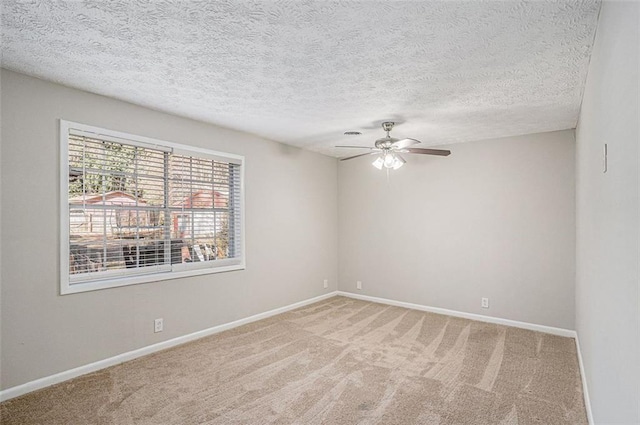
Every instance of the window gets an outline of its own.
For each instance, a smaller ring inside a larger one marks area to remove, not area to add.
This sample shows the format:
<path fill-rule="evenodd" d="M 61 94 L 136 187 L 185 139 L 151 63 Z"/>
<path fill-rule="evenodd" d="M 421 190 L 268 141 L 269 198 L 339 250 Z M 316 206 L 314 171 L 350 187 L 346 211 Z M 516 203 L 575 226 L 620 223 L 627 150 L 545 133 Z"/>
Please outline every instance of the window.
<path fill-rule="evenodd" d="M 243 157 L 130 135 L 61 120 L 61 241 L 61 293 L 65 294 L 194 275 L 244 269 L 243 222 Z"/>

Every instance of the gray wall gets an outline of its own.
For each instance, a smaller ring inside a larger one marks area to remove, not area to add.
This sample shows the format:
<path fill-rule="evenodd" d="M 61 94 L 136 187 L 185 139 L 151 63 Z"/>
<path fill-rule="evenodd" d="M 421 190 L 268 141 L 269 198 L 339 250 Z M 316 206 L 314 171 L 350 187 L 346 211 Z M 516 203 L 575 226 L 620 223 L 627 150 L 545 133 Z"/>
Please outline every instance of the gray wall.
<path fill-rule="evenodd" d="M 597 424 L 640 424 L 639 402 L 640 371 L 639 286 L 639 234 L 640 224 L 638 172 L 639 116 L 639 46 L 640 4 L 629 2 L 603 2 L 577 132 L 577 252 L 576 325 L 580 342 L 594 417 Z M 609 170 L 605 175 L 602 171 L 603 143 L 608 143 Z"/>
<path fill-rule="evenodd" d="M 369 159 L 356 159 L 339 163 L 339 286 L 341 290 L 431 306 L 571 329 L 574 325 L 575 239 L 574 131 L 564 131 L 452 145 L 450 157 L 407 156 L 408 165 L 390 174 L 388 183 L 385 172 L 374 169 Z M 481 309 L 481 297 L 490 297 L 490 309 Z M 356 290 L 356 280 L 363 281 L 363 290 Z"/>
<path fill-rule="evenodd" d="M 2 134 L 1 159 L 2 245 L 1 388 L 6 388 L 155 343 L 333 291 L 337 286 L 337 168 L 335 159 L 261 139 L 257 137 L 154 111 L 112 99 L 76 90 L 2 70 Z M 59 254 L 59 151 L 58 122 L 59 118 L 190 145 L 246 155 L 246 224 L 247 266 L 246 270 L 62 296 L 58 296 Z M 153 319 L 164 317 L 164 333 L 153 334 Z M 324 278 L 329 279 L 330 287 L 323 290 Z"/>

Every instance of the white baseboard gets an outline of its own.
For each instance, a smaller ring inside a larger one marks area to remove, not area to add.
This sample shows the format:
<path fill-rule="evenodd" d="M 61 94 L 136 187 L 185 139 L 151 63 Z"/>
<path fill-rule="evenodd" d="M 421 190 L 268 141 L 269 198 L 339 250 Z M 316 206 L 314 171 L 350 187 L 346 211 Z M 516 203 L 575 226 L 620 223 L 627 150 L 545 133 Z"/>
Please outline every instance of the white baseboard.
<path fill-rule="evenodd" d="M 406 308 L 451 316 L 484 322 L 498 324 L 541 332 L 560 336 L 576 338 L 576 331 L 572 330 L 541 325 L 482 315 L 434 307 L 382 298 L 358 294 L 342 291 L 337 291 L 337 295 L 368 301 Z"/>
<path fill-rule="evenodd" d="M 595 422 L 593 418 L 591 406 L 587 384 L 585 371 L 582 357 L 580 344 L 578 335 L 576 335 L 575 340 L 580 371 L 582 382 L 584 402 L 588 420 L 588 424 L 595 425 Z"/>
<path fill-rule="evenodd" d="M 32 381 L 0 391 L 0 402 L 14 398 L 36 390 L 40 389 L 137 358 L 240 326 L 276 315 L 339 295 L 346 297 L 434 313 L 532 330 L 576 339 L 578 357 L 582 379 L 586 410 L 590 424 L 594 424 L 591 411 L 581 354 L 576 331 L 558 328 L 469 313 L 427 306 L 341 291 L 334 291 L 326 294 L 231 322 L 206 329 L 138 349 Z"/>
<path fill-rule="evenodd" d="M 179 345 L 227 330 L 276 315 L 320 301 L 337 295 L 337 290 L 329 293 L 248 317 L 178 337 L 118 355 L 42 378 L 0 391 L 0 402 L 14 398 L 36 390 L 40 389 L 83 375 L 125 362 L 159 351 Z"/>

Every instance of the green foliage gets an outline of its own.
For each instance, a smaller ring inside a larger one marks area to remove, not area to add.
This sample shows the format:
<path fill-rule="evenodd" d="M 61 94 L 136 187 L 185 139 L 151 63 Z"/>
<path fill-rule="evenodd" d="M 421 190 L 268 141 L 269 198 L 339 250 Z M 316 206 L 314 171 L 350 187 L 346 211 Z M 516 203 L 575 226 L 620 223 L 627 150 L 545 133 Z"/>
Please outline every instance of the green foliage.
<path fill-rule="evenodd" d="M 229 223 L 228 216 L 226 213 L 219 224 L 219 228 L 215 236 L 215 245 L 218 250 L 218 258 L 227 258 L 228 254 L 229 244 Z"/>
<path fill-rule="evenodd" d="M 82 161 L 84 156 L 84 162 L 85 174 L 71 179 L 69 183 L 69 196 L 80 195 L 84 193 L 89 194 L 116 191 L 123 191 L 139 197 L 142 193 L 135 193 L 135 182 L 124 173 L 133 173 L 136 156 L 136 151 L 135 147 L 124 146 L 118 143 L 102 142 L 102 149 L 87 150 L 81 155 L 76 155 L 70 158 L 70 167 L 83 169 Z"/>

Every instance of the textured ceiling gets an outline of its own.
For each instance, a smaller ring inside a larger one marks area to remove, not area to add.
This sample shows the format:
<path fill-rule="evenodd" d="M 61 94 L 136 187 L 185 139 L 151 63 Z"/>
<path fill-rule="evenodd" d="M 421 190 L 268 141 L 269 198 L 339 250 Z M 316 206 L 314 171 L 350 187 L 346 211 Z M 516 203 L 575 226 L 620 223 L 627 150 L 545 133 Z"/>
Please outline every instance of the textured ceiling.
<path fill-rule="evenodd" d="M 425 146 L 571 128 L 575 128 L 600 6 L 599 0 L 533 1 L 299 1 L 44 1 L 2 1 L 2 67 L 164 111 L 222 125 L 332 155 L 352 154 L 332 148 L 335 144 L 371 145 L 374 139 L 384 135 L 378 123 L 390 119 L 401 123 L 392 135 L 421 139 Z M 353 137 L 342 136 L 345 130 L 360 130 L 364 135 Z"/>

